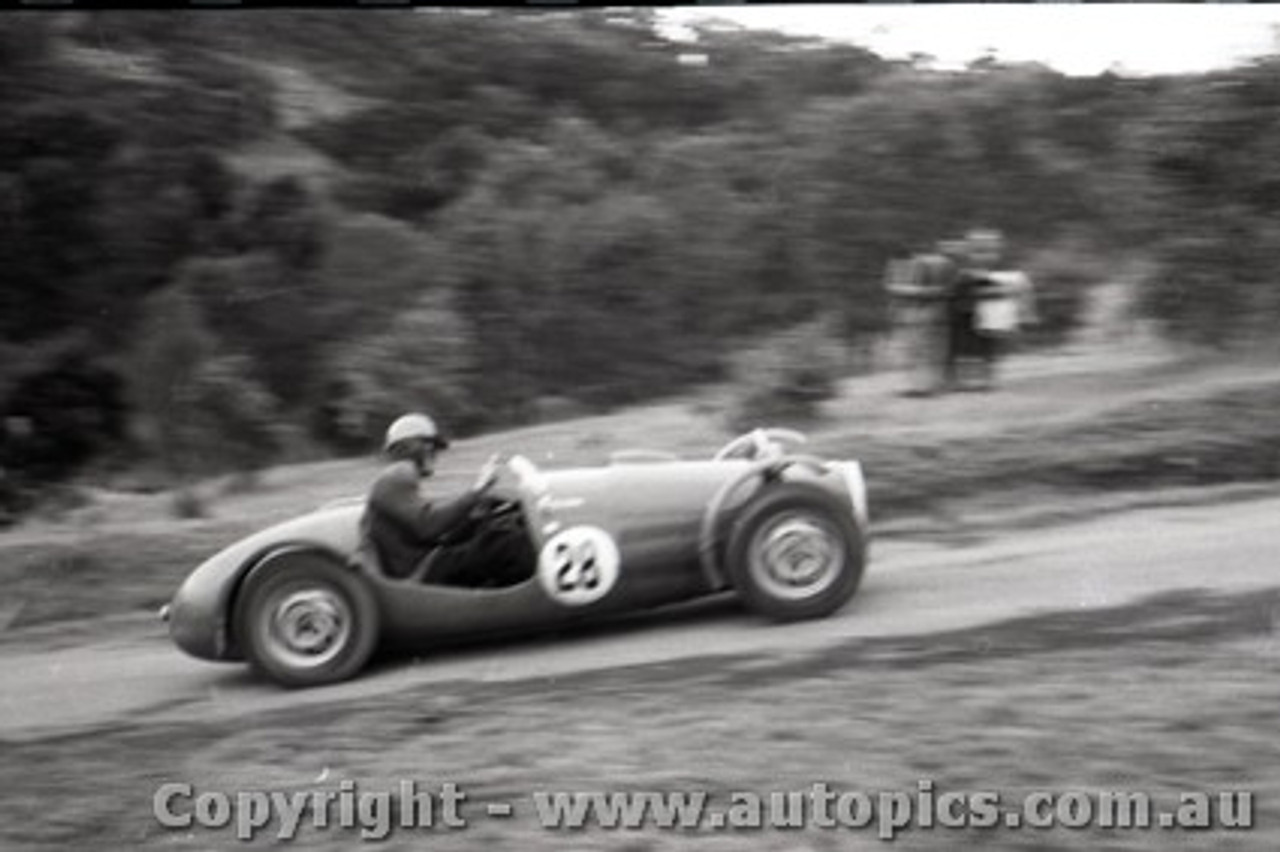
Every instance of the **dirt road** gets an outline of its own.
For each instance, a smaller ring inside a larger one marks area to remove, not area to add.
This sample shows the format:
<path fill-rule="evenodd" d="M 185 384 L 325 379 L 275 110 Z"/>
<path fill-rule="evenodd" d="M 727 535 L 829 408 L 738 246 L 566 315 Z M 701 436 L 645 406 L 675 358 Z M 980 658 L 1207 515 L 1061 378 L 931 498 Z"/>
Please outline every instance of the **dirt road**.
<path fill-rule="evenodd" d="M 838 616 L 818 623 L 772 626 L 722 603 L 577 635 L 440 652 L 423 660 L 392 662 L 351 683 L 314 691 L 284 692 L 249 678 L 241 666 L 213 665 L 189 659 L 168 644 L 161 624 L 125 619 L 104 636 L 71 643 L 56 633 L 32 633 L 32 639 L 0 645 L 0 741 L 19 742 L 127 723 L 189 719 L 226 720 L 277 709 L 394 693 L 438 682 L 444 695 L 450 682 L 498 682 L 553 678 L 574 673 L 698 657 L 760 653 L 783 656 L 864 638 L 914 635 L 974 626 L 1040 612 L 1107 608 L 1174 590 L 1242 591 L 1280 586 L 1280 496 L 1225 503 L 1132 511 L 1045 529 L 1014 531 L 960 545 L 899 540 L 878 542 L 873 549 L 871 570 L 857 599 Z"/>

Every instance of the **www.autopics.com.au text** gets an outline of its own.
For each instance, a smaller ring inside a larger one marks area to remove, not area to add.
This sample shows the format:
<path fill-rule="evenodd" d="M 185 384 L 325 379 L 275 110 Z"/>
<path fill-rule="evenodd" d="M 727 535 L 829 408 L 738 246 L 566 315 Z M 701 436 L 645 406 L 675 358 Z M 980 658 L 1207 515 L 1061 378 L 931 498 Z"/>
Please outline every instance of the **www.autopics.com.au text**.
<path fill-rule="evenodd" d="M 703 791 L 532 791 L 523 802 L 470 796 L 455 782 L 428 788 L 413 780 L 401 780 L 394 788 L 362 789 L 349 778 L 332 788 L 297 791 L 203 791 L 188 783 L 174 782 L 160 785 L 153 796 L 154 819 L 166 829 L 233 830 L 238 839 L 247 841 L 270 829 L 278 840 L 292 840 L 302 829 L 358 831 L 361 840 L 381 841 L 397 830 L 464 830 L 478 819 L 507 820 L 530 814 L 542 830 L 569 830 L 586 828 L 726 831 L 802 828 L 871 831 L 886 841 L 910 829 L 1034 828 L 1097 829 L 1247 829 L 1253 826 L 1253 794 L 1246 791 L 1180 791 L 1157 797 L 1144 792 L 1107 790 L 1035 791 L 1013 798 L 997 792 L 940 790 L 929 780 L 920 780 L 914 790 L 873 791 L 847 790 L 820 781 L 803 790 L 711 792 Z"/>

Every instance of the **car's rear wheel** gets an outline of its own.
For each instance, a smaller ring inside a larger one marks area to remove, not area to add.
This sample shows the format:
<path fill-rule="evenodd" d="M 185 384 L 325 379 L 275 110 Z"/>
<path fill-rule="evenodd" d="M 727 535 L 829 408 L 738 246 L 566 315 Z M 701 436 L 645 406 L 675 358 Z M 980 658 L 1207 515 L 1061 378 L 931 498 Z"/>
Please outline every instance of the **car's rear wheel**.
<path fill-rule="evenodd" d="M 233 622 L 237 643 L 252 667 L 265 676 L 288 687 L 313 686 L 348 679 L 361 669 L 376 648 L 379 630 L 376 602 L 362 579 L 324 554 L 294 551 L 271 556 L 254 568 L 237 597 Z"/>
<path fill-rule="evenodd" d="M 764 488 L 734 522 L 726 555 L 734 586 L 752 609 L 777 620 L 796 620 L 826 616 L 844 605 L 855 593 L 861 581 L 865 560 L 864 534 L 848 510 L 835 496 L 808 485 L 785 483 Z"/>

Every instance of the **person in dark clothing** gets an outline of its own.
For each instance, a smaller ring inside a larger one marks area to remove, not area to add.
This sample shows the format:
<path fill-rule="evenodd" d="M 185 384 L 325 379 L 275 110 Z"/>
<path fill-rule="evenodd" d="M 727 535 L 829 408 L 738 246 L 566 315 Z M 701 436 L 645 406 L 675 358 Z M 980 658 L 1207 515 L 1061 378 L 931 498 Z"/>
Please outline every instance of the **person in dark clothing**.
<path fill-rule="evenodd" d="M 979 347 L 974 332 L 974 321 L 977 291 L 981 280 L 970 271 L 964 270 L 956 278 L 947 300 L 947 340 L 943 384 L 949 389 L 959 388 L 962 379 L 961 370 L 964 361 L 974 356 Z"/>
<path fill-rule="evenodd" d="M 944 384 L 952 389 L 964 387 L 964 366 L 977 362 L 981 376 L 977 389 L 989 389 L 993 386 L 996 361 L 1000 354 L 1000 337 L 979 321 L 982 303 L 1001 298 L 1002 288 L 989 273 L 1000 254 L 1001 238 L 997 232 L 973 231 L 966 238 L 966 264 L 956 277 L 948 301 L 948 335 L 944 373 Z"/>
<path fill-rule="evenodd" d="M 502 502 L 490 494 L 498 476 L 498 457 L 489 459 L 472 488 L 452 500 L 430 500 L 419 491 L 422 481 L 434 474 L 435 458 L 450 445 L 429 416 L 411 413 L 396 420 L 388 430 L 383 448 L 390 461 L 372 485 L 362 521 L 362 546 L 372 549 L 384 574 L 397 579 L 417 578 L 425 582 L 477 587 L 509 585 L 527 578 L 533 569 L 531 548 L 517 512 L 493 512 Z"/>
<path fill-rule="evenodd" d="M 995 356 L 995 350 L 992 338 L 982 333 L 977 327 L 977 313 L 980 300 L 986 297 L 990 286 L 988 278 L 980 272 L 973 270 L 964 270 L 957 278 L 949 300 L 948 311 L 948 341 L 944 380 L 947 387 L 956 388 L 964 386 L 965 376 L 965 366 L 975 361 L 982 363 L 988 369 Z"/>

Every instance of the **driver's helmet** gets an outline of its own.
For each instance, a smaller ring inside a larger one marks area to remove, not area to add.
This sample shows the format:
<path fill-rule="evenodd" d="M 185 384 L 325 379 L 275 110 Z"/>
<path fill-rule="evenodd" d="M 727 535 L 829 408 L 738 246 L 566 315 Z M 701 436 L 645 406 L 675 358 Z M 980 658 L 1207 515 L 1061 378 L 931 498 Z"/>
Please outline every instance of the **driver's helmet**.
<path fill-rule="evenodd" d="M 440 431 L 434 420 L 425 414 L 415 413 L 410 413 L 397 418 L 388 428 L 384 442 L 384 451 L 388 451 L 394 446 L 404 441 L 414 439 L 424 439 L 431 442 L 440 450 L 449 447 L 449 442 Z"/>

